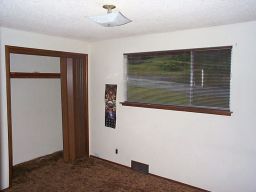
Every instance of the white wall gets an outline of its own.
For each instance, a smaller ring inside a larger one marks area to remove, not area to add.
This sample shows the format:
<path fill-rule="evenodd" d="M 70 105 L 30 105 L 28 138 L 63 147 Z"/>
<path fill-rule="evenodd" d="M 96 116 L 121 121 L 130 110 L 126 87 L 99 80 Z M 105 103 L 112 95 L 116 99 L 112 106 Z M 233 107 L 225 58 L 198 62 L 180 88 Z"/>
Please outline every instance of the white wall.
<path fill-rule="evenodd" d="M 60 79 L 11 79 L 12 126 L 13 154 L 13 165 L 17 164 L 39 157 L 58 151 L 63 150 L 62 127 L 61 91 Z M 56 73 L 60 72 L 60 58 L 56 57 L 37 56 L 31 55 L 15 54 L 11 54 L 10 64 L 11 72 L 47 72 Z"/>
<path fill-rule="evenodd" d="M 90 54 L 90 47 L 88 43 L 83 41 L 69 39 L 35 33 L 16 30 L 12 29 L 4 28 L 0 28 L 0 36 L 1 34 L 0 41 L 1 39 L 0 46 L 1 55 L 0 70 L 1 93 L 0 102 L 1 109 L 0 113 L 1 123 L 0 128 L 1 126 L 0 132 L 1 140 L 0 138 L 1 143 L 0 144 L 1 148 L 0 174 L 0 189 L 8 187 L 9 178 L 8 165 L 8 143 L 7 124 L 6 91 L 5 87 L 6 85 L 5 62 L 5 45 L 9 45 L 35 48 L 53 50 L 72 52 L 85 53 Z"/>
<path fill-rule="evenodd" d="M 61 58 L 57 57 L 39 56 L 35 55 L 15 54 L 11 53 L 10 62 L 10 71 L 13 72 L 32 72 L 51 73 L 60 73 L 60 59 Z"/>
<path fill-rule="evenodd" d="M 256 171 L 256 123 L 255 119 L 256 97 L 256 91 L 255 87 L 256 79 L 255 73 L 256 69 L 256 22 L 245 23 L 167 33 L 139 36 L 92 43 L 91 78 L 91 114 L 92 145 L 91 154 L 129 166 L 131 159 L 150 164 L 150 172 L 159 175 L 182 182 L 213 191 L 224 192 L 251 192 L 256 191 L 255 175 Z M 182 49 L 223 46 L 233 46 L 232 63 L 231 98 L 231 109 L 233 113 L 231 117 L 206 114 L 130 107 L 117 105 L 117 128 L 113 129 L 104 127 L 104 89 L 106 83 L 118 84 L 117 103 L 125 100 L 125 89 L 123 53 Z M 119 154 L 115 155 L 115 148 L 119 148 Z"/>

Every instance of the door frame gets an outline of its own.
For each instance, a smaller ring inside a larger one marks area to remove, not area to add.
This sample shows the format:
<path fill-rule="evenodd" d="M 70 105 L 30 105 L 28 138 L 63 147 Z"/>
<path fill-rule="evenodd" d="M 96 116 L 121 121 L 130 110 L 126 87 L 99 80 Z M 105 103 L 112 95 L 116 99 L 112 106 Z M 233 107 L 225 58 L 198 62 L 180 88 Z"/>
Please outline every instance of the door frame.
<path fill-rule="evenodd" d="M 8 132 L 8 136 L 9 170 L 9 186 L 13 185 L 12 184 L 13 160 L 13 153 L 12 130 L 12 123 L 11 100 L 11 86 L 10 56 L 11 53 L 19 54 L 34 55 L 41 56 L 60 57 L 60 67 L 61 93 L 62 109 L 63 135 L 63 148 L 66 147 L 63 156 L 68 160 L 69 153 L 70 153 L 69 149 L 64 142 L 64 141 L 68 139 L 64 138 L 64 136 L 68 135 L 70 130 L 69 129 L 67 124 L 66 126 L 66 121 L 63 120 L 63 111 L 68 109 L 64 101 L 63 92 L 64 87 L 61 85 L 67 80 L 67 76 L 65 72 L 64 62 L 62 62 L 63 58 L 83 58 L 85 66 L 85 81 L 84 85 L 85 97 L 85 113 L 86 131 L 85 129 L 86 135 L 87 151 L 85 156 L 89 157 L 89 130 L 88 97 L 88 54 L 76 53 L 59 51 L 51 50 L 38 49 L 34 48 L 21 47 L 6 45 L 5 48 L 6 70 L 6 82 L 7 104 L 7 112 Z"/>

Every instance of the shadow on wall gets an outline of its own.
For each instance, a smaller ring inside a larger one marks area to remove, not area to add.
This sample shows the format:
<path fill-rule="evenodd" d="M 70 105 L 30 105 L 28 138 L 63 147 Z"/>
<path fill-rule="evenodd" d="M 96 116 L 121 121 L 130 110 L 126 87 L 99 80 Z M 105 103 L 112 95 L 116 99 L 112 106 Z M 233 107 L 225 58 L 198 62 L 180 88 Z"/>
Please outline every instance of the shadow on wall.
<path fill-rule="evenodd" d="M 0 94 L 1 92 L 0 97 L 0 192 L 3 189 L 4 185 L 4 174 L 3 176 L 4 164 L 3 166 L 4 160 L 3 161 L 4 156 L 3 154 L 4 152 L 3 134 L 3 130 L 2 113 L 2 86 L 3 88 L 2 81 L 2 74 L 0 73 L 1 84 L 0 85 Z M 1 70 L 0 71 L 2 71 L 2 66 L 0 66 Z"/>
<path fill-rule="evenodd" d="M 2 132 L 2 130 L 3 132 L 2 127 L 1 112 L 0 110 L 0 191 L 1 190 L 4 184 L 2 183 L 3 181 L 3 170 L 2 172 L 3 168 L 3 145 L 2 140 L 3 142 L 2 134 L 3 136 Z M 0 108 L 1 110 L 1 99 L 0 101 Z M 1 89 L 1 84 L 0 87 Z"/>
<path fill-rule="evenodd" d="M 3 145 L 2 140 L 3 142 L 2 135 L 3 135 L 2 132 L 2 128 L 1 111 L 2 107 L 1 109 L 2 104 L 1 106 L 2 98 L 1 99 L 2 94 L 2 87 L 1 83 L 0 83 L 0 94 L 1 92 L 0 97 L 0 190 L 2 189 L 3 183 L 2 184 L 3 180 L 3 174 L 2 176 L 3 172 L 2 174 L 3 170 L 2 172 L 3 168 L 3 163 L 2 165 L 3 161 L 2 159 L 3 157 Z M 0 71 L 2 71 L 1 60 L 0 61 Z M 1 82 L 2 82 L 2 76 L 0 72 L 0 80 L 1 80 L 0 82 Z M 1 52 L 0 55 L 1 57 Z"/>

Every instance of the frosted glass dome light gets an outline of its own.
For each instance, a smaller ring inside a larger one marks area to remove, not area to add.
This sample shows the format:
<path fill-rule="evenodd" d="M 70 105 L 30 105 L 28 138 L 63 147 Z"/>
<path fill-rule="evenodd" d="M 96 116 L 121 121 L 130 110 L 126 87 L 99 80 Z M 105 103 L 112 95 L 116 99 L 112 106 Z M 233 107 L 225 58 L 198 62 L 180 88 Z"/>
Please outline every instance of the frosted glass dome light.
<path fill-rule="evenodd" d="M 131 22 L 131 20 L 126 17 L 120 12 L 112 12 L 112 8 L 113 9 L 116 7 L 113 5 L 104 5 L 103 8 L 108 10 L 107 14 L 103 15 L 95 16 L 88 17 L 88 18 L 102 26 L 107 27 L 111 27 L 123 25 Z"/>

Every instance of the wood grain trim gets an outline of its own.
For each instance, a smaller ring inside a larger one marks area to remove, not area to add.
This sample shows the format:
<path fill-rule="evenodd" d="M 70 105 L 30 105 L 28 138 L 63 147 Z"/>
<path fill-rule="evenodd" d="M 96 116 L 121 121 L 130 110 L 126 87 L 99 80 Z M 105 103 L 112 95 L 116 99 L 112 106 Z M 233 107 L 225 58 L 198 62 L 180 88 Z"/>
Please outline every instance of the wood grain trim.
<path fill-rule="evenodd" d="M 83 105 L 84 111 L 84 118 L 86 130 L 85 135 L 86 133 L 85 137 L 87 142 L 86 148 L 86 150 L 85 152 L 87 157 L 89 157 L 90 149 L 89 142 L 90 144 L 89 129 L 89 110 L 88 93 L 88 81 L 89 83 L 88 74 L 88 58 L 87 56 L 83 56 L 83 62 L 84 60 L 83 66 L 84 64 L 83 77 L 84 86 L 83 88 L 84 94 L 83 92 L 84 98 L 84 107 Z"/>
<path fill-rule="evenodd" d="M 63 142 L 63 154 L 64 160 L 65 162 L 69 162 L 70 158 L 69 150 L 70 152 L 69 143 L 69 131 L 68 112 L 68 108 L 67 104 L 68 100 L 67 95 L 67 58 L 61 57 L 60 60 L 61 81 L 61 93 L 62 111 L 62 118 Z"/>
<path fill-rule="evenodd" d="M 9 49 L 10 53 L 19 54 L 35 55 L 42 56 L 59 57 L 77 57 L 83 56 L 86 54 L 78 53 L 64 52 L 62 51 L 48 50 L 32 48 L 22 47 L 15 46 L 11 46 L 7 45 L 6 47 Z"/>
<path fill-rule="evenodd" d="M 74 116 L 75 110 L 75 103 L 74 96 L 75 94 L 74 74 L 75 76 L 74 71 L 73 59 L 71 58 L 67 58 L 67 97 L 68 115 L 68 120 L 69 134 L 68 132 L 69 138 L 69 147 L 70 151 L 69 152 L 70 156 L 70 160 L 73 161 L 76 159 L 76 143 L 75 136 L 76 132 L 75 121 L 75 114 Z"/>
<path fill-rule="evenodd" d="M 192 188 L 197 190 L 201 190 L 203 192 L 210 192 L 210 191 L 200 188 L 187 184 L 177 181 L 167 178 L 154 174 L 150 173 L 148 173 L 149 175 L 159 178 L 166 180 L 170 182 L 173 182 L 178 184 L 181 185 Z M 95 155 L 90 155 L 90 158 L 98 159 L 112 164 L 123 167 L 129 169 L 133 170 L 131 168 L 131 167 L 124 165 L 111 161 L 98 157 L 94 156 Z"/>
<path fill-rule="evenodd" d="M 155 109 L 172 110 L 178 111 L 191 112 L 200 113 L 213 114 L 218 115 L 231 116 L 232 112 L 231 111 L 216 109 L 206 108 L 194 107 L 184 106 L 166 105 L 155 104 L 141 103 L 131 102 L 126 101 L 120 103 L 124 106 L 138 107 L 147 108 Z"/>
<path fill-rule="evenodd" d="M 11 91 L 10 74 L 10 50 L 8 46 L 6 46 L 5 49 L 6 68 L 6 85 L 7 103 L 7 112 L 8 130 L 8 143 L 9 161 L 9 187 L 13 186 L 12 185 L 13 166 L 13 158 L 12 133 L 12 124 L 11 99 Z"/>
<path fill-rule="evenodd" d="M 75 126 L 76 130 L 75 134 L 76 148 L 76 158 L 80 158 L 85 156 L 89 157 L 89 145 L 86 143 L 89 143 L 89 139 L 88 120 L 88 99 L 87 82 L 88 84 L 87 77 L 87 72 L 88 74 L 87 65 L 87 58 L 85 57 L 82 57 L 78 58 L 73 58 L 74 82 L 74 98 Z"/>
<path fill-rule="evenodd" d="M 60 78 L 61 74 L 60 76 L 60 73 L 33 73 L 17 72 L 11 72 L 10 74 L 10 78 Z"/>
<path fill-rule="evenodd" d="M 144 52 L 128 53 L 124 53 L 124 55 L 131 56 L 141 56 L 146 55 L 144 56 L 149 55 L 158 55 L 175 54 L 184 52 L 185 54 L 185 52 L 196 51 L 202 51 L 217 50 L 228 49 L 232 49 L 232 46 L 222 46 L 218 47 L 212 47 L 198 48 L 184 49 L 172 50 L 156 51 Z"/>
<path fill-rule="evenodd" d="M 83 72 L 84 68 L 83 63 L 83 59 L 81 58 L 77 58 L 73 60 L 74 64 L 74 74 L 75 72 L 74 79 L 74 88 L 75 96 L 74 94 L 75 118 L 75 124 L 76 130 L 77 130 L 75 134 L 76 146 L 76 158 L 80 158 L 85 156 L 86 141 L 85 134 L 86 129 L 84 121 L 84 98 L 83 94 L 84 92 L 83 85 L 84 87 L 83 76 Z"/>
<path fill-rule="evenodd" d="M 73 96 L 74 108 L 74 124 L 75 130 L 74 134 L 75 148 L 75 158 L 81 158 L 81 152 L 80 148 L 82 140 L 81 139 L 82 135 L 83 136 L 81 131 L 82 131 L 81 127 L 82 125 L 81 121 L 82 119 L 80 118 L 82 113 L 81 112 L 81 107 L 82 103 L 80 89 L 81 91 L 80 85 L 80 81 L 79 81 L 81 76 L 80 73 L 81 73 L 81 69 L 79 69 L 80 65 L 79 60 L 79 58 L 74 58 L 73 61 L 73 83 L 74 89 L 73 87 L 74 92 Z"/>

